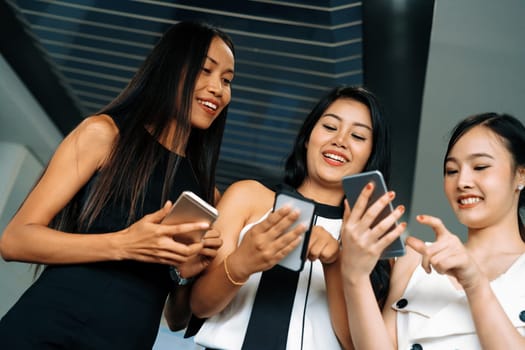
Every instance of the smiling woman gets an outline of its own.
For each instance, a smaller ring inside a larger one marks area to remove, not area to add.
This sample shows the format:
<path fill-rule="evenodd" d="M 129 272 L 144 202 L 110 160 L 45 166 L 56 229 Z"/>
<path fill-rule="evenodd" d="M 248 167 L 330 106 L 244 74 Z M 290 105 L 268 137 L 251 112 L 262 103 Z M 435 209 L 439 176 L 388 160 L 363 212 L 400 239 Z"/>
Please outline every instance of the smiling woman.
<path fill-rule="evenodd" d="M 342 221 L 344 193 L 342 183 L 343 176 L 373 169 L 379 169 L 389 176 L 388 131 L 375 96 L 365 88 L 343 86 L 334 88 L 320 100 L 303 122 L 286 163 L 283 183 L 275 186 L 252 180 L 245 180 L 234 183 L 226 190 L 217 208 L 221 212 L 213 227 L 220 231 L 224 242 L 216 257 L 195 284 L 192 290 L 191 305 L 195 315 L 207 319 L 194 338 L 200 346 L 216 349 L 332 349 L 349 348 L 351 343 L 341 286 L 339 237 Z M 297 271 L 284 268 L 279 263 L 302 242 L 301 238 L 307 228 L 304 223 L 292 226 L 299 216 L 296 208 L 285 206 L 272 211 L 277 193 L 281 190 L 294 193 L 296 198 L 308 199 L 315 203 L 314 217 L 308 245 L 305 250 L 303 270 Z M 389 264 L 385 261 L 378 263 L 371 276 L 379 304 L 383 302 L 388 288 Z"/>
<path fill-rule="evenodd" d="M 188 297 L 191 284 L 184 283 L 201 272 L 215 255 L 222 242 L 216 231 L 208 231 L 201 242 L 188 244 L 178 240 L 178 234 L 210 228 L 208 224 L 196 222 L 168 225 L 160 223 L 176 198 L 185 190 L 193 191 L 214 206 L 217 196 L 214 175 L 231 95 L 230 85 L 234 70 L 234 49 L 230 38 L 220 30 L 203 23 L 179 22 L 165 33 L 121 94 L 98 113 L 85 119 L 60 144 L 40 179 L 5 229 L 0 242 L 0 251 L 4 259 L 43 264 L 47 265 L 38 279 L 0 321 L 0 338 L 4 347 L 15 349 L 41 349 L 61 347 L 75 349 L 149 349 L 154 343 L 166 298 L 174 313 L 172 327 L 184 329 L 190 314 Z M 25 327 L 31 319 L 31 327 Z"/>
<path fill-rule="evenodd" d="M 444 187 L 447 198 L 458 219 L 468 230 L 468 238 L 464 245 L 456 235 L 449 231 L 440 219 L 427 215 L 419 215 L 416 220 L 434 230 L 436 241 L 429 245 L 414 237 L 407 238 L 408 254 L 398 259 L 393 269 L 391 290 L 382 314 L 375 304 L 366 272 L 380 256 L 369 247 L 376 245 L 386 246 L 399 235 L 391 234 L 380 237 L 371 230 L 362 233 L 358 225 L 344 227 L 342 236 L 344 285 L 351 333 L 360 336 L 354 338 L 356 349 L 406 349 L 410 348 L 439 349 L 521 349 L 525 347 L 524 289 L 525 257 L 525 230 L 519 209 L 525 207 L 525 195 L 522 191 L 525 185 L 525 127 L 513 116 L 488 113 L 466 118 L 454 128 L 446 153 L 444 165 Z M 374 217 L 372 208 L 367 212 L 355 207 L 353 216 L 366 223 L 367 218 Z M 364 190 L 361 196 L 366 199 L 371 193 Z"/>

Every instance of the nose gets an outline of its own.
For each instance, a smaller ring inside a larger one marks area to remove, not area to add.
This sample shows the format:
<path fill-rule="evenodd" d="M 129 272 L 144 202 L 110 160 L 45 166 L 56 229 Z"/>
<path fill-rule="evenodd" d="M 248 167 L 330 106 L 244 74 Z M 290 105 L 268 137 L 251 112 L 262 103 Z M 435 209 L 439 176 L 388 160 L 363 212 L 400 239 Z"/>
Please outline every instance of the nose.
<path fill-rule="evenodd" d="M 339 132 L 335 134 L 331 143 L 338 147 L 345 148 L 347 147 L 345 133 L 341 132 Z"/>
<path fill-rule="evenodd" d="M 220 77 L 210 76 L 207 86 L 208 91 L 214 95 L 215 96 L 221 96 L 222 94 L 223 86 L 222 81 Z"/>
<path fill-rule="evenodd" d="M 470 170 L 471 169 L 465 169 L 465 167 L 458 171 L 458 175 L 457 184 L 458 189 L 464 189 L 471 188 L 473 187 L 472 174 Z"/>

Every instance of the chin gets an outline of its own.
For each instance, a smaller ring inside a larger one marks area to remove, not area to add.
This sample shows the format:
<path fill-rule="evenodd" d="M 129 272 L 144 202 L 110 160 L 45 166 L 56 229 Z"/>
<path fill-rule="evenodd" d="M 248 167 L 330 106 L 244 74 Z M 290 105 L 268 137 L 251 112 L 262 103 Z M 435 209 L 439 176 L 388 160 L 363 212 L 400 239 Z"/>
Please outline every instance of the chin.
<path fill-rule="evenodd" d="M 198 122 L 192 123 L 192 127 L 197 129 L 204 130 L 208 129 L 211 126 L 212 122 L 208 121 L 202 121 Z"/>

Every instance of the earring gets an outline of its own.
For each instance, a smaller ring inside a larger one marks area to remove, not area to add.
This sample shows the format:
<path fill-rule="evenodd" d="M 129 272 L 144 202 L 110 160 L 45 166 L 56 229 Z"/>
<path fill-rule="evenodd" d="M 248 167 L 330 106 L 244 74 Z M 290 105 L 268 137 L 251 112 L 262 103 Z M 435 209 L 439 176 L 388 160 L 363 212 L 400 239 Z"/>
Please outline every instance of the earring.
<path fill-rule="evenodd" d="M 519 192 L 520 191 L 523 190 L 524 186 L 523 184 L 519 184 L 517 188 Z"/>

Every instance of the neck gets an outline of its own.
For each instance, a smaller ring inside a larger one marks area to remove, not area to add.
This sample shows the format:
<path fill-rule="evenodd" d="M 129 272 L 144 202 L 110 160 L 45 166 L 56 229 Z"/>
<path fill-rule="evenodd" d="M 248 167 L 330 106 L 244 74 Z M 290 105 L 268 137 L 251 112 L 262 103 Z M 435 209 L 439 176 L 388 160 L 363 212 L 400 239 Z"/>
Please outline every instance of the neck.
<path fill-rule="evenodd" d="M 187 139 L 182 142 L 175 143 L 175 139 L 176 123 L 172 123 L 167 129 L 163 130 L 161 134 L 157 140 L 162 146 L 171 151 L 181 156 L 185 156 L 185 151 L 187 143 Z M 153 136 L 153 130 L 151 125 L 144 126 L 148 132 Z"/>
<path fill-rule="evenodd" d="M 503 223 L 485 228 L 469 228 L 467 241 L 465 245 L 468 251 L 479 261 L 478 259 L 484 259 L 489 257 L 503 254 L 508 255 L 520 255 L 525 253 L 525 243 L 521 238 L 517 222 L 512 224 L 507 224 Z"/>
<path fill-rule="evenodd" d="M 332 187 L 322 186 L 306 179 L 296 190 L 305 197 L 313 200 L 319 203 L 334 206 L 339 206 L 344 198 L 344 192 L 342 186 L 336 187 Z"/>

